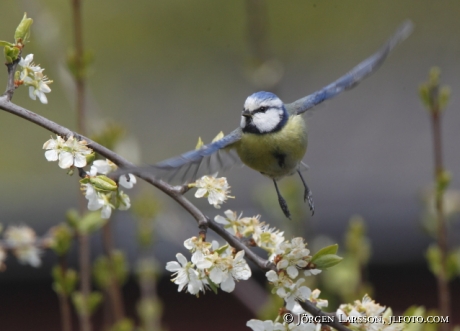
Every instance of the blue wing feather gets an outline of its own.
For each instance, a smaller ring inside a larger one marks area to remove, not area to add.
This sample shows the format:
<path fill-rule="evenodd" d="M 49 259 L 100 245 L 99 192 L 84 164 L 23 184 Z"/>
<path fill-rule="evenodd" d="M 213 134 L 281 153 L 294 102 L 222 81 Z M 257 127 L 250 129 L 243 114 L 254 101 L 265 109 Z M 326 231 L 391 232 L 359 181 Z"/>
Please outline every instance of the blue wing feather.
<path fill-rule="evenodd" d="M 203 146 L 197 150 L 193 150 L 163 161 L 151 166 L 137 168 L 133 173 L 137 174 L 144 171 L 153 172 L 156 176 L 169 182 L 178 182 L 182 184 L 188 182 L 192 182 L 201 176 L 214 173 L 219 171 L 226 170 L 240 160 L 231 148 L 233 144 L 241 139 L 241 129 L 237 129 L 217 141 Z"/>
<path fill-rule="evenodd" d="M 408 37 L 412 31 L 413 25 L 411 21 L 407 21 L 402 24 L 394 35 L 388 40 L 386 44 L 382 46 L 380 50 L 359 64 L 346 74 L 320 90 L 314 93 L 289 104 L 285 104 L 287 111 L 291 114 L 299 114 L 303 113 L 322 102 L 332 98 L 346 90 L 353 88 L 355 86 L 365 78 L 371 74 L 381 65 L 388 55 L 394 48 L 398 44 Z"/>

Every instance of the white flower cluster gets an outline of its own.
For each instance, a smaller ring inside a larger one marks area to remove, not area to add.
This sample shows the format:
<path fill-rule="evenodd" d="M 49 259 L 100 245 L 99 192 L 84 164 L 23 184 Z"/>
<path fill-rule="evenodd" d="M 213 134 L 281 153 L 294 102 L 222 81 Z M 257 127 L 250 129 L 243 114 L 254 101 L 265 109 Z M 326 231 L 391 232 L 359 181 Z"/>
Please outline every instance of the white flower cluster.
<path fill-rule="evenodd" d="M 93 211 L 101 209 L 101 217 L 105 219 L 109 218 L 113 209 L 128 210 L 131 205 L 129 196 L 119 189 L 119 186 L 129 189 L 136 183 L 136 178 L 131 174 L 122 175 L 119 179 L 119 185 L 117 183 L 105 175 L 117 169 L 117 167 L 114 163 L 108 160 L 96 160 L 92 162 L 91 168 L 84 179 L 81 180 L 82 189 L 88 202 L 88 209 Z M 84 140 L 80 141 L 71 136 L 66 140 L 59 136 L 54 139 L 52 138 L 43 144 L 43 149 L 46 149 L 45 158 L 49 161 L 59 161 L 59 166 L 63 169 L 70 169 L 74 167 L 81 168 L 87 166 L 87 158 L 93 154 L 93 150 L 89 148 Z"/>
<path fill-rule="evenodd" d="M 194 183 L 189 184 L 189 187 L 194 187 L 198 188 L 195 194 L 195 198 L 200 198 L 204 197 L 208 198 L 208 202 L 216 208 L 219 209 L 221 204 L 222 204 L 229 198 L 234 198 L 229 195 L 230 191 L 230 187 L 225 177 L 217 178 L 215 177 L 217 174 L 213 176 L 204 176 L 199 179 Z"/>
<path fill-rule="evenodd" d="M 219 215 L 214 218 L 216 222 L 222 224 L 227 231 L 240 238 L 252 236 L 253 243 L 266 251 L 269 255 L 269 260 L 276 265 L 277 271 L 271 270 L 266 273 L 266 277 L 273 286 L 273 292 L 285 300 L 287 310 L 295 311 L 298 313 L 306 313 L 295 300 L 304 301 L 308 299 L 319 307 L 323 306 L 327 306 L 327 301 L 318 299 L 319 290 L 312 291 L 306 286 L 301 285 L 305 282 L 305 278 L 298 278 L 300 269 L 307 276 L 319 274 L 321 270 L 313 268 L 310 264 L 311 258 L 309 249 L 307 249 L 303 238 L 294 238 L 289 241 L 285 240 L 284 233 L 260 221 L 260 216 L 244 217 L 231 210 L 224 211 L 225 217 Z M 266 321 L 250 320 L 247 325 L 255 330 L 315 330 L 316 325 L 310 326 L 305 325 L 294 328 L 294 324 L 287 324 L 275 323 L 272 321 Z"/>
<path fill-rule="evenodd" d="M 19 65 L 21 67 L 21 71 L 19 75 L 20 83 L 29 86 L 29 94 L 30 98 L 34 100 L 38 97 L 41 103 L 45 104 L 49 103 L 45 94 L 51 92 L 51 90 L 48 85 L 54 81 L 48 79 L 43 73 L 44 69 L 39 66 L 33 63 L 33 54 L 28 54 L 25 58 L 21 58 Z"/>
<path fill-rule="evenodd" d="M 83 180 L 82 185 L 82 189 L 85 193 L 85 197 L 88 201 L 88 209 L 93 211 L 101 209 L 101 216 L 104 220 L 110 218 L 112 209 L 127 210 L 129 209 L 131 205 L 129 196 L 122 191 L 116 183 L 106 176 L 100 176 L 99 174 L 105 175 L 114 170 L 118 167 L 114 163 L 107 159 L 108 160 L 98 160 L 94 161 L 89 172 L 87 174 L 87 180 Z M 119 180 L 119 185 L 130 190 L 136 182 L 136 177 L 130 173 L 126 175 L 122 175 Z"/>
<path fill-rule="evenodd" d="M 282 323 L 278 322 L 278 319 L 274 321 L 268 320 L 263 321 L 254 319 L 248 321 L 246 325 L 254 331 L 321 331 L 321 323 L 314 324 L 312 320 L 304 317 L 311 317 L 311 314 L 304 311 L 298 303 L 295 304 L 291 312 L 297 316 L 302 316 L 304 320 L 298 321 L 291 320 L 289 324 L 285 321 Z M 308 299 L 315 304 L 319 308 L 327 307 L 328 305 L 327 300 L 318 299 L 320 292 L 317 288 L 311 292 Z"/>
<path fill-rule="evenodd" d="M 357 300 L 352 304 L 342 304 L 336 312 L 337 317 L 342 321 L 348 321 L 349 323 L 348 327 L 353 330 L 362 331 L 398 331 L 404 329 L 404 324 L 400 323 L 393 323 L 390 319 L 392 315 L 391 309 L 380 305 L 373 300 L 366 294 L 361 301 Z"/>
<path fill-rule="evenodd" d="M 193 237 L 184 241 L 184 246 L 193 254 L 190 263 L 180 252 L 175 256 L 179 262 L 173 261 L 167 263 L 166 268 L 169 271 L 174 273 L 172 281 L 179 286 L 178 291 L 182 291 L 187 285 L 187 291 L 191 294 L 198 295 L 200 291 L 204 292 L 208 288 L 214 288 L 218 286 L 225 292 L 232 292 L 235 287 L 235 280 L 247 280 L 251 275 L 251 271 L 244 258 L 244 251 L 240 251 L 235 254 L 233 250 L 230 246 L 226 245 L 220 247 L 215 240 L 211 243 L 203 241 L 202 238 Z"/>
<path fill-rule="evenodd" d="M 78 168 L 82 168 L 87 165 L 87 161 L 86 157 L 92 153 L 91 149 L 87 147 L 87 143 L 85 140 L 80 141 L 71 136 L 65 141 L 62 137 L 58 136 L 54 139 L 52 138 L 44 143 L 43 148 L 47 150 L 45 153 L 45 158 L 49 161 L 58 161 L 59 167 L 63 169 L 67 169 L 74 166 Z"/>
<path fill-rule="evenodd" d="M 38 267 L 41 263 L 40 256 L 42 253 L 41 249 L 37 247 L 37 239 L 34 230 L 29 227 L 25 226 L 11 226 L 7 228 L 4 234 L 5 242 L 11 249 L 14 255 L 18 258 L 19 262 L 25 264 L 29 264 L 34 267 Z M 0 269 L 1 271 L 4 267 L 3 263 L 6 258 L 6 252 L 0 246 Z"/>

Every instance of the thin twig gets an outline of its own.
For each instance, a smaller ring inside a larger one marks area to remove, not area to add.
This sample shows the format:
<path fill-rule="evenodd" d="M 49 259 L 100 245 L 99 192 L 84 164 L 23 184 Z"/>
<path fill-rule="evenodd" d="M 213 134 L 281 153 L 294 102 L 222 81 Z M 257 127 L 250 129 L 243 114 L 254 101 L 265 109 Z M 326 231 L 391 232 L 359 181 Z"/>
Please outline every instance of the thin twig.
<path fill-rule="evenodd" d="M 102 231 L 102 239 L 105 253 L 107 257 L 109 262 L 110 274 L 110 283 L 107 291 L 111 301 L 112 313 L 114 317 L 115 322 L 121 321 L 125 316 L 122 295 L 119 282 L 118 282 L 115 271 L 115 267 L 113 261 L 113 256 L 114 248 L 112 231 L 111 226 L 111 222 L 109 221 L 103 226 Z"/>
<path fill-rule="evenodd" d="M 76 86 L 76 103 L 77 125 L 77 130 L 85 135 L 85 83 L 83 73 L 84 68 L 83 57 L 83 48 L 81 0 L 72 0 L 73 29 L 74 35 L 75 53 L 73 58 L 75 69 L 74 74 L 74 78 Z M 83 297 L 83 308 L 80 316 L 80 325 L 81 331 L 92 331 L 88 301 L 91 290 L 91 270 L 90 246 L 89 235 L 85 233 L 79 233 L 79 256 L 80 278 L 80 290 Z M 80 196 L 80 210 L 82 214 L 84 210 L 84 199 Z"/>
<path fill-rule="evenodd" d="M 435 192 L 435 206 L 437 217 L 437 239 L 441 255 L 440 257 L 441 267 L 437 276 L 438 294 L 438 305 L 441 316 L 450 316 L 450 297 L 448 280 L 447 275 L 447 256 L 448 248 L 447 231 L 443 205 L 444 189 L 440 190 L 436 187 Z M 431 117 L 433 136 L 434 162 L 434 170 L 435 182 L 439 183 L 444 173 L 444 169 L 442 151 L 441 113 L 441 112 L 438 106 L 437 109 L 433 109 L 431 112 Z M 448 331 L 450 326 L 446 323 L 440 325 L 442 331 Z"/>
<path fill-rule="evenodd" d="M 67 293 L 58 293 L 60 311 L 61 313 L 61 323 L 63 331 L 72 331 L 72 321 L 70 301 L 69 297 Z M 63 275 L 65 275 L 67 271 L 67 254 L 59 257 L 59 266 Z"/>
<path fill-rule="evenodd" d="M 4 96 L 6 96 L 9 102 L 12 98 L 14 94 L 16 88 L 14 80 L 14 77 L 16 69 L 21 57 L 21 53 L 20 51 L 18 58 L 12 63 L 7 63 L 6 65 L 8 70 L 8 74 L 7 87 Z"/>

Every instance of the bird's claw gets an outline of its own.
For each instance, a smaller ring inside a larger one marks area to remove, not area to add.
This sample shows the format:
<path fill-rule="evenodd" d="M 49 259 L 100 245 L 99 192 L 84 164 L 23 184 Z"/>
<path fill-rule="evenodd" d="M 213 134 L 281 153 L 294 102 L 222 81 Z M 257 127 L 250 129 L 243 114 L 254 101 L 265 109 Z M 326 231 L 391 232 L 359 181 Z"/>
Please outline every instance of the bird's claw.
<path fill-rule="evenodd" d="M 291 215 L 287 204 L 285 200 L 282 196 L 279 196 L 279 203 L 282 210 L 285 216 L 289 219 L 291 219 Z"/>
<path fill-rule="evenodd" d="M 312 194 L 313 193 L 309 190 L 305 190 L 304 195 L 304 202 L 307 202 L 308 200 L 309 207 L 311 212 L 311 216 L 313 216 L 315 211 L 313 199 Z"/>

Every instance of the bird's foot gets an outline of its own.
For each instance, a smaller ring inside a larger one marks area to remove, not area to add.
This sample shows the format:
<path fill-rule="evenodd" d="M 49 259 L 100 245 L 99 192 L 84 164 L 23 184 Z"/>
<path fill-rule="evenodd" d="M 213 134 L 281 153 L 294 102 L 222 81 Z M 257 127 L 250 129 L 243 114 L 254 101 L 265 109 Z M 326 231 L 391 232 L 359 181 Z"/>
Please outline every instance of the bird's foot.
<path fill-rule="evenodd" d="M 310 208 L 311 214 L 311 216 L 313 216 L 315 211 L 314 204 L 313 200 L 312 193 L 310 190 L 306 189 L 304 192 L 304 202 L 308 202 Z"/>
<path fill-rule="evenodd" d="M 291 215 L 287 204 L 285 200 L 282 196 L 279 196 L 279 203 L 282 210 L 285 216 L 289 219 L 291 219 Z"/>

